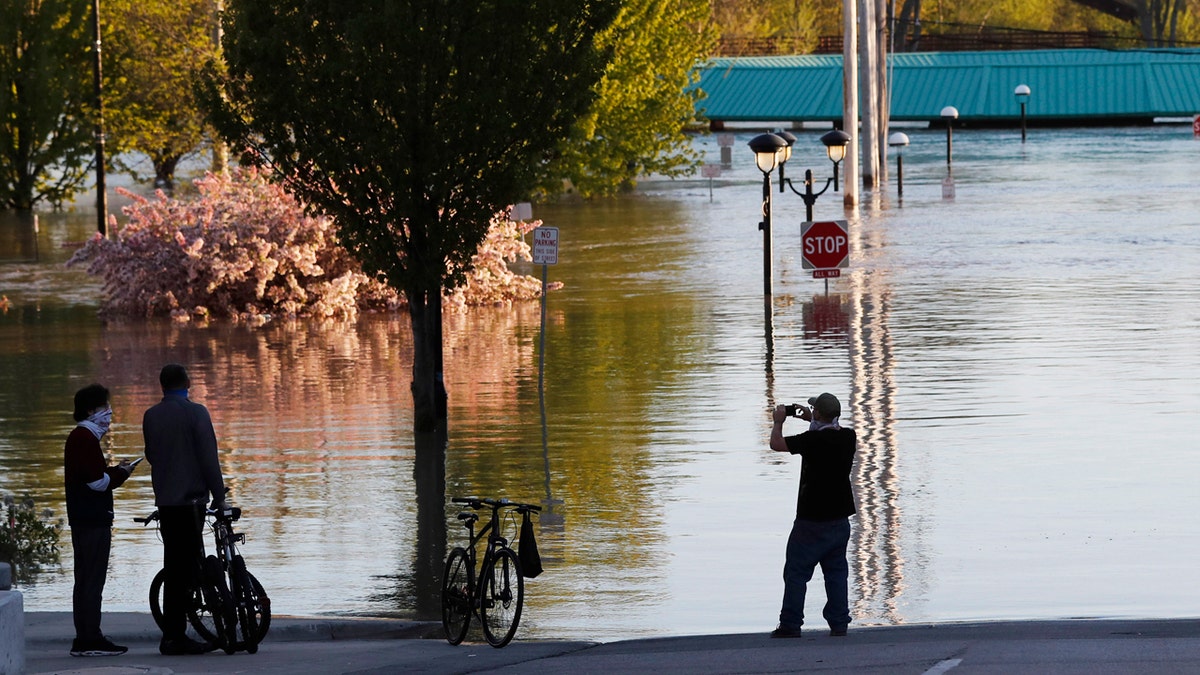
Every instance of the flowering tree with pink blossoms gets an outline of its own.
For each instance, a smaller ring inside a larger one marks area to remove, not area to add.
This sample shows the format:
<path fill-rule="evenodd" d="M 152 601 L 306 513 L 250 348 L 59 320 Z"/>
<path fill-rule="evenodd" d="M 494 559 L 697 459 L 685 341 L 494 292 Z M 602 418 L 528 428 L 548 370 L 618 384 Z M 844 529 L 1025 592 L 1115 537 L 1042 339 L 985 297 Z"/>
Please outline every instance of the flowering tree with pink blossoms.
<path fill-rule="evenodd" d="M 150 199 L 123 192 L 134 202 L 123 210 L 129 221 L 120 229 L 112 218 L 112 240 L 96 235 L 68 261 L 68 265 L 87 265 L 88 271 L 104 279 L 101 314 L 112 317 L 171 315 L 177 321 L 218 317 L 262 323 L 275 316 L 353 319 L 360 310 L 375 311 L 397 309 L 405 304 L 404 297 L 392 288 L 362 273 L 359 263 L 338 244 L 335 223 L 328 217 L 308 214 L 304 206 L 257 169 L 242 169 L 227 175 L 211 174 L 195 182 L 199 195 L 193 199 L 172 199 L 160 192 Z M 529 247 L 521 238 L 538 223 L 517 223 L 497 216 L 477 251 L 463 286 L 446 294 L 449 307 L 507 303 L 539 297 L 541 288 L 539 280 L 512 272 L 508 263 L 530 259 Z"/>

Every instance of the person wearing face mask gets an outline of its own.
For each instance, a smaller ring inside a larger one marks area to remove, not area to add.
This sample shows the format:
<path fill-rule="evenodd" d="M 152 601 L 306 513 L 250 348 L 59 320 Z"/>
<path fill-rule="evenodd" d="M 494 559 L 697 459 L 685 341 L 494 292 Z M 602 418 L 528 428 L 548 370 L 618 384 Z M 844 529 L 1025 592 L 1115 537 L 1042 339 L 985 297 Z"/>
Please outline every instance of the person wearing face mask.
<path fill-rule="evenodd" d="M 101 632 L 101 606 L 111 546 L 111 532 L 114 516 L 113 490 L 122 485 L 134 470 L 127 460 L 110 467 L 99 441 L 109 430 L 113 413 L 109 403 L 109 391 L 100 384 L 91 384 L 75 393 L 73 417 L 78 424 L 70 433 L 65 443 L 64 460 L 64 478 L 68 518 L 74 555 L 73 617 L 76 635 L 70 652 L 72 656 L 109 656 L 124 654 L 128 648 L 113 643 Z"/>

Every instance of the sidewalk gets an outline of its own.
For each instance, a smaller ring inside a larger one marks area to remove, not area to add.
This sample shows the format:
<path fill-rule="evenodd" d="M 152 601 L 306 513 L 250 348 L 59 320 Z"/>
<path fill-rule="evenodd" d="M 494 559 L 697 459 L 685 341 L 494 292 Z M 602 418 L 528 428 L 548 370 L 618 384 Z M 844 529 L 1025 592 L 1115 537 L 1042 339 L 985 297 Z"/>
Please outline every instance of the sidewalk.
<path fill-rule="evenodd" d="M 104 629 L 117 643 L 129 645 L 130 653 L 119 657 L 71 658 L 68 653 L 73 630 L 69 613 L 36 613 L 26 613 L 26 667 L 29 674 L 50 673 L 104 675 L 168 675 L 172 673 L 259 673 L 268 674 L 325 673 L 387 674 L 398 673 L 511 673 L 597 675 L 620 673 L 778 673 L 807 671 L 927 674 L 1006 673 L 1200 673 L 1200 619 L 1170 620 L 1090 620 L 968 623 L 855 628 L 844 638 L 829 637 L 826 630 L 815 629 L 800 639 L 770 639 L 766 632 L 751 634 L 691 636 L 598 643 L 517 640 L 504 649 L 492 649 L 473 632 L 466 643 L 455 648 L 441 639 L 441 625 L 382 619 L 276 617 L 257 655 L 213 653 L 201 656 L 167 658 L 156 653 L 159 635 L 149 614 L 105 614 Z"/>

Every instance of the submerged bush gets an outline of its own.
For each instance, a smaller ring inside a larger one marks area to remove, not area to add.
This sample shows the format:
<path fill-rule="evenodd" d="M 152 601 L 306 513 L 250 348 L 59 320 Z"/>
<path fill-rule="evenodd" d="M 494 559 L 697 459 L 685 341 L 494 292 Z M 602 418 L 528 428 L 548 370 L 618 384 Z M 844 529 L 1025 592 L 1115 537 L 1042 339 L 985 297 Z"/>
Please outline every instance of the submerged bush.
<path fill-rule="evenodd" d="M 63 527 L 62 519 L 53 520 L 53 512 L 46 508 L 40 516 L 36 511 L 33 499 L 28 496 L 18 502 L 9 494 L 0 507 L 0 562 L 10 563 L 14 569 L 14 577 L 18 580 L 29 580 L 40 565 L 57 564 L 60 556 L 58 547 L 59 537 Z"/>
<path fill-rule="evenodd" d="M 393 310 L 403 306 L 403 297 L 393 289 L 363 274 L 357 262 L 337 242 L 335 223 L 330 218 L 306 214 L 304 206 L 257 169 L 241 169 L 225 175 L 210 174 L 196 182 L 198 197 L 187 200 L 171 199 L 160 191 L 152 200 L 120 190 L 134 202 L 123 210 L 129 222 L 117 230 L 112 240 L 96 234 L 67 262 L 68 266 L 87 264 L 87 271 L 104 279 L 101 314 L 108 317 L 169 315 L 180 321 L 211 316 L 262 322 L 274 316 L 354 318 L 359 310 Z M 502 303 L 539 297 L 541 290 L 538 280 L 511 272 L 507 263 L 531 259 L 528 245 L 520 238 L 537 224 L 516 223 L 501 217 L 494 220 L 485 243 L 481 244 L 465 286 L 447 294 L 447 307 Z"/>

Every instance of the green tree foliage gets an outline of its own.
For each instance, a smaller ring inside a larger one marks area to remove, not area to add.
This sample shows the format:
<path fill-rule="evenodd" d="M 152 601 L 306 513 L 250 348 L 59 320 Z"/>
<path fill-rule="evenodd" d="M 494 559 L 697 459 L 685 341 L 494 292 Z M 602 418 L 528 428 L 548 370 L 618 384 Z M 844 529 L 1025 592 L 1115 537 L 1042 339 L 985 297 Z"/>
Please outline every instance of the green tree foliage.
<path fill-rule="evenodd" d="M 597 99 L 586 115 L 575 124 L 569 141 L 563 144 L 554 161 L 549 164 L 544 185 L 549 192 L 556 192 L 565 177 L 582 196 L 610 195 L 633 186 L 638 177 L 651 174 L 676 176 L 691 172 L 698 161 L 684 130 L 695 121 L 695 104 L 699 91 L 691 87 L 696 77 L 695 64 L 712 52 L 717 33 L 709 20 L 708 0 L 625 0 L 615 23 L 597 39 L 600 45 L 615 54 L 602 79 L 596 86 Z"/>
<path fill-rule="evenodd" d="M 5 0 L 0 3 L 0 208 L 28 210 L 43 200 L 57 206 L 74 195 L 86 180 L 93 139 L 93 124 L 90 112 L 92 61 L 88 36 L 89 4 L 72 0 Z"/>
<path fill-rule="evenodd" d="M 494 215 L 535 188 L 542 165 L 592 103 L 595 87 L 608 61 L 608 53 L 596 48 L 596 38 L 614 19 L 620 0 L 437 0 L 329 2 L 313 0 L 231 0 L 227 5 L 223 46 L 228 76 L 223 80 L 213 73 L 205 100 L 221 133 L 237 146 L 253 148 L 252 159 L 274 163 L 294 195 L 335 218 L 340 242 L 361 262 L 365 273 L 403 292 L 408 301 L 414 341 L 413 385 L 414 423 L 418 432 L 442 429 L 446 414 L 442 369 L 442 292 L 460 285 Z"/>
<path fill-rule="evenodd" d="M 810 52 L 816 46 L 819 35 L 840 33 L 840 28 L 833 24 L 826 25 L 820 21 L 821 5 L 830 3 L 801 2 L 797 0 L 714 0 L 712 6 L 713 18 L 723 36 L 734 36 L 744 38 L 786 38 L 785 46 L 795 53 Z M 830 7 L 840 20 L 840 4 Z"/>
<path fill-rule="evenodd" d="M 921 32 L 965 32 L 974 27 L 997 27 L 1047 31 L 1079 32 L 1092 31 L 1113 33 L 1150 46 L 1161 46 L 1200 40 L 1200 24 L 1196 17 L 1200 2 L 1192 0 L 898 0 L 884 3 L 896 18 L 909 23 L 895 27 L 896 36 L 904 36 L 906 27 L 911 35 L 915 15 L 923 22 Z M 810 51 L 818 36 L 833 36 L 842 34 L 842 0 L 714 0 L 713 15 L 721 31 L 722 38 L 793 38 L 797 52 Z M 785 40 L 779 47 L 790 47 L 792 43 Z"/>
<path fill-rule="evenodd" d="M 180 0 L 168 3 L 139 0 L 106 0 L 104 7 L 105 100 L 106 126 L 114 152 L 136 152 L 145 155 L 152 162 L 155 185 L 172 190 L 179 161 L 202 148 L 205 136 L 205 120 L 194 95 L 195 77 L 201 67 L 219 56 L 213 35 L 217 19 L 213 0 Z M 125 156 L 117 156 L 116 166 L 141 179 L 140 172 Z"/>

